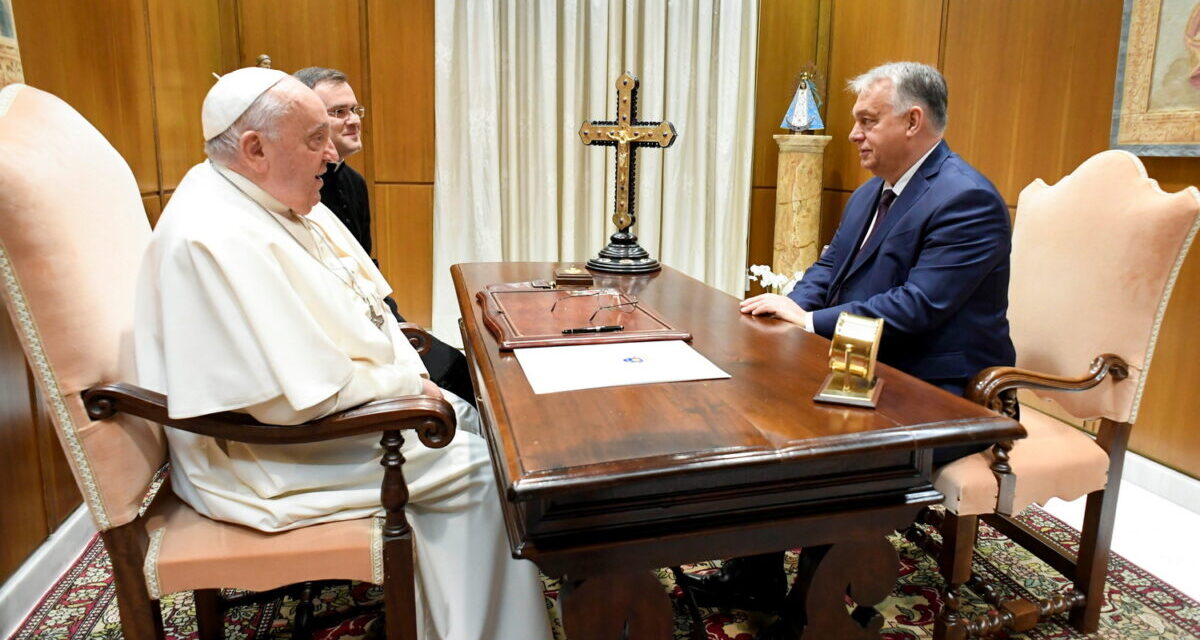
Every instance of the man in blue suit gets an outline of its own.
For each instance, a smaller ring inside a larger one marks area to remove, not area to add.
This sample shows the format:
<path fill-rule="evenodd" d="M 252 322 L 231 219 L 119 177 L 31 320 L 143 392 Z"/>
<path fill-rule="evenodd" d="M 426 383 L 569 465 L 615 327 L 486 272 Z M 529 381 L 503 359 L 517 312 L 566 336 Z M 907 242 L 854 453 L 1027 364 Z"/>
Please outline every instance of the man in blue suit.
<path fill-rule="evenodd" d="M 951 151 L 942 137 L 946 121 L 946 86 L 937 69 L 916 63 L 891 63 L 872 70 L 852 81 L 851 87 L 859 92 L 850 139 L 858 148 L 861 165 L 876 175 L 852 194 L 832 243 L 787 297 L 767 293 L 742 302 L 743 313 L 772 314 L 830 338 L 841 311 L 885 320 L 880 360 L 959 395 L 971 377 L 988 366 L 1013 364 L 1015 356 L 1006 319 L 1011 226 L 1006 205 L 990 181 Z"/>
<path fill-rule="evenodd" d="M 1011 227 L 1007 208 L 1000 194 L 984 176 L 951 151 L 943 139 L 947 118 L 947 90 L 943 76 L 931 66 L 903 61 L 882 65 L 852 80 L 849 87 L 859 95 L 853 110 L 855 123 L 848 139 L 858 148 L 860 164 L 876 176 L 858 188 L 850 198 L 832 242 L 789 295 L 763 294 L 743 301 L 742 313 L 774 316 L 829 338 L 842 311 L 885 320 L 880 360 L 958 395 L 971 378 L 987 366 L 1012 365 L 1016 359 L 1006 319 Z M 691 581 L 698 599 L 737 605 L 773 606 L 784 596 L 780 553 L 729 561 L 722 572 Z M 987 444 L 936 450 L 935 466 L 984 448 Z"/>

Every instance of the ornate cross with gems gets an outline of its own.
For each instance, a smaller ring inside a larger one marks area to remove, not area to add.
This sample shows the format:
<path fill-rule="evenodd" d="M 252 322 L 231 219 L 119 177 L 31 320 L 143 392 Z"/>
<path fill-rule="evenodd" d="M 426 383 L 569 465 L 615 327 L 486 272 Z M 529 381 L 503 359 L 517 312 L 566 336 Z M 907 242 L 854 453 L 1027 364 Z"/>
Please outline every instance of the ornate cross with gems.
<path fill-rule="evenodd" d="M 661 269 L 659 263 L 637 244 L 636 237 L 629 231 L 636 220 L 635 212 L 636 150 L 639 146 L 657 146 L 663 148 L 671 146 L 676 138 L 676 131 L 670 122 L 642 122 L 637 120 L 637 92 L 640 81 L 628 71 L 619 77 L 616 83 L 617 93 L 617 120 L 585 122 L 578 133 L 585 145 L 616 146 L 615 204 L 612 220 L 618 232 L 611 236 L 609 245 L 587 263 L 587 267 L 600 271 L 622 273 L 644 273 Z"/>

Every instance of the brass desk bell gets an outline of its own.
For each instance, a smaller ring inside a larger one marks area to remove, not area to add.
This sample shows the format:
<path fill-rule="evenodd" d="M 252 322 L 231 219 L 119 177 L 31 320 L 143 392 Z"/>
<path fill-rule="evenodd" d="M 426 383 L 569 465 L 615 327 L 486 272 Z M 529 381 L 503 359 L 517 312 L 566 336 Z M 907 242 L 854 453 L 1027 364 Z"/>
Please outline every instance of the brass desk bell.
<path fill-rule="evenodd" d="M 816 401 L 875 408 L 883 382 L 875 377 L 875 367 L 884 320 L 854 315 L 844 312 L 839 315 L 831 345 L 829 363 L 831 371 L 824 381 L 821 391 L 813 397 Z"/>

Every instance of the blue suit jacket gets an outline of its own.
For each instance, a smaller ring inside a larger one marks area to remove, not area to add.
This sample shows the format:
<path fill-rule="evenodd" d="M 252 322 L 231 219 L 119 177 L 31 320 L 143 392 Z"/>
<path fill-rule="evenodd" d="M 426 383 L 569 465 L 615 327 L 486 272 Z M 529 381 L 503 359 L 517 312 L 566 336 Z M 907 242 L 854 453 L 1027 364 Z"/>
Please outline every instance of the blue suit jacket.
<path fill-rule="evenodd" d="M 1011 228 L 1007 207 L 992 183 L 958 156 L 942 140 L 920 166 L 863 249 L 856 252 L 875 212 L 884 182 L 876 176 L 852 194 L 832 242 L 788 296 L 813 314 L 814 331 L 831 338 L 840 311 L 886 320 L 880 360 L 925 380 L 968 379 L 985 367 L 1014 364 L 1015 355 L 1006 318 Z"/>

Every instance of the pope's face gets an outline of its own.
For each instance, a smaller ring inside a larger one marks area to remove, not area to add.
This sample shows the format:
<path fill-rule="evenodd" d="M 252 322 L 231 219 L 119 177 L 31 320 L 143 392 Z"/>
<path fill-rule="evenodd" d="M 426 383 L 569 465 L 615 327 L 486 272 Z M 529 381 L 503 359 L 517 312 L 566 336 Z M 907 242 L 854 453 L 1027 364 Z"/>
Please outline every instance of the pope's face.
<path fill-rule="evenodd" d="M 362 118 L 351 110 L 359 105 L 353 90 L 347 82 L 320 82 L 313 89 L 323 102 L 327 113 L 341 112 L 345 117 L 329 116 L 330 132 L 333 143 L 341 160 L 362 150 L 361 132 Z"/>
<path fill-rule="evenodd" d="M 907 112 L 896 113 L 892 104 L 892 82 L 885 79 L 876 82 L 860 94 L 853 109 L 855 123 L 849 136 L 850 141 L 856 145 L 862 167 L 894 184 L 906 168 L 909 120 Z"/>
<path fill-rule="evenodd" d="M 293 99 L 290 107 L 277 123 L 274 139 L 263 137 L 263 152 L 267 162 L 267 173 L 262 188 L 297 214 L 306 215 L 320 200 L 321 177 L 326 169 L 326 163 L 337 161 L 337 153 L 330 139 L 328 118 L 322 101 L 309 89 L 297 81 L 281 88 Z"/>

